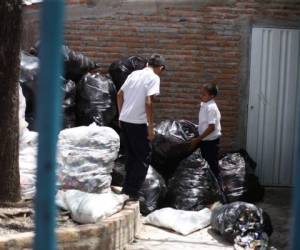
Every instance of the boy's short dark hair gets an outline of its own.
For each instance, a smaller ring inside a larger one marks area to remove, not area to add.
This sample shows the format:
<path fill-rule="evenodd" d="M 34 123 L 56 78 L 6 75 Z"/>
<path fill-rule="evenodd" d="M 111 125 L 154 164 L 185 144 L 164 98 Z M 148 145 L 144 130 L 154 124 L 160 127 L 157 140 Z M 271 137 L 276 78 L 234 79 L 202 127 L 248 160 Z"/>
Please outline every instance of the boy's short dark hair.
<path fill-rule="evenodd" d="M 217 85 L 209 83 L 205 84 L 204 83 L 203 87 L 209 94 L 215 97 L 218 95 L 218 89 Z"/>
<path fill-rule="evenodd" d="M 148 61 L 148 65 L 155 68 L 155 67 L 159 67 L 163 66 L 164 68 L 166 67 L 165 64 L 165 60 L 163 56 L 159 54 L 152 54 Z"/>

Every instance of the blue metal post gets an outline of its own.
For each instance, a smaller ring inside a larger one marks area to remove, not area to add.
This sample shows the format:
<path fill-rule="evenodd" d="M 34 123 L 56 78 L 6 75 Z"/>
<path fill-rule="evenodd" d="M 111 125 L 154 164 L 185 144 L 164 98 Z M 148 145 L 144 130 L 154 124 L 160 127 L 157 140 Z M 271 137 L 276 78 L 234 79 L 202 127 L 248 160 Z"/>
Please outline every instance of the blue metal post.
<path fill-rule="evenodd" d="M 291 245 L 290 246 L 292 250 L 299 250 L 300 248 L 300 181 L 300 128 L 300 115 L 298 116 L 296 122 L 296 134 L 295 132 L 296 138 L 296 153 L 295 162 L 296 160 L 295 167 L 294 183 L 293 200 L 293 207 L 292 222 L 293 222 L 290 233 L 291 237 L 290 236 L 291 242 L 290 240 Z M 300 98 L 299 97 L 297 104 L 296 113 L 300 114 L 300 103 Z M 297 90 L 298 94 L 300 90 L 300 86 L 297 87 L 298 91 Z M 299 71 L 298 73 L 298 81 L 299 79 Z"/>
<path fill-rule="evenodd" d="M 40 35 L 41 33 L 40 54 L 40 68 L 37 103 L 37 124 L 39 136 L 38 160 L 36 201 L 35 206 L 36 215 L 35 220 L 35 233 L 34 250 L 52 250 L 56 249 L 55 223 L 56 219 L 55 197 L 56 181 L 55 175 L 56 161 L 56 152 L 57 136 L 59 131 L 60 121 L 59 117 L 61 100 L 60 87 L 61 83 L 60 77 L 62 69 L 61 46 L 63 39 L 64 0 L 44 0 L 42 5 Z"/>
<path fill-rule="evenodd" d="M 293 203 L 293 225 L 291 233 L 292 235 L 292 250 L 299 250 L 300 248 L 300 124 L 298 124 L 298 139 L 296 163 L 296 169 L 295 173 L 294 182 L 295 188 L 294 186 Z"/>
<path fill-rule="evenodd" d="M 295 190 L 294 201 L 294 224 L 292 234 L 293 234 L 293 238 L 292 242 L 293 246 L 292 249 L 295 250 L 299 250 L 300 248 L 300 210 L 300 198 L 299 191 L 300 193 L 300 189 L 299 187 Z M 298 176 L 299 178 L 299 173 Z"/>

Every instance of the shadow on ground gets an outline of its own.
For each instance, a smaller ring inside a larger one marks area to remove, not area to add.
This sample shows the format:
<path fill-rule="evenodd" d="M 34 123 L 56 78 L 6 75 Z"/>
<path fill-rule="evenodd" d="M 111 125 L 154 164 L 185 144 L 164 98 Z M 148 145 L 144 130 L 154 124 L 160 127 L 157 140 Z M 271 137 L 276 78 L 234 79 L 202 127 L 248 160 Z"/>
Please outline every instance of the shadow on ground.
<path fill-rule="evenodd" d="M 271 218 L 274 231 L 271 237 L 271 244 L 279 250 L 285 250 L 289 249 L 289 232 L 291 224 L 292 208 L 292 188 L 266 188 L 266 191 L 264 201 L 257 204 L 257 205 L 265 210 L 269 214 Z"/>

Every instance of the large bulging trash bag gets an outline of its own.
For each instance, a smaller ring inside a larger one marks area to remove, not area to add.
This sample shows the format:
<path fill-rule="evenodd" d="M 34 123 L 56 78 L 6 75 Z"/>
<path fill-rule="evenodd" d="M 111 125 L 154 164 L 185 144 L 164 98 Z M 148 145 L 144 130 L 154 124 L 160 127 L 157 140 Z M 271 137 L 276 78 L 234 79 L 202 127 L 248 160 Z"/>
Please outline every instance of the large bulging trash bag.
<path fill-rule="evenodd" d="M 171 136 L 178 139 L 178 140 L 185 141 L 189 140 L 197 136 L 198 134 L 197 125 L 189 121 L 185 120 L 175 120 L 173 121 L 169 120 L 165 120 L 158 124 L 155 128 L 156 132 L 161 135 Z"/>
<path fill-rule="evenodd" d="M 20 78 L 19 81 L 22 88 L 22 91 L 26 101 L 25 118 L 28 123 L 28 129 L 36 131 L 36 104 L 37 100 L 38 88 L 37 76 L 39 69 L 39 59 L 36 57 L 28 54 L 24 52 L 21 52 Z M 75 109 L 76 87 L 73 81 L 61 78 L 61 88 L 63 93 L 62 106 L 62 128 L 70 128 L 75 126 Z"/>
<path fill-rule="evenodd" d="M 156 130 L 156 134 L 155 138 L 152 142 L 152 152 L 151 165 L 163 176 L 165 180 L 168 180 L 172 175 L 176 169 L 180 161 L 184 159 L 194 152 L 197 146 L 191 143 L 191 139 L 198 135 L 197 126 L 189 121 L 184 120 L 174 121 L 166 120 L 158 124 L 155 129 Z"/>
<path fill-rule="evenodd" d="M 30 199 L 34 196 L 35 192 L 36 176 L 37 154 L 38 138 L 38 134 L 35 132 L 29 131 L 27 127 L 28 123 L 25 120 L 25 114 L 26 102 L 20 86 L 19 87 L 19 162 L 20 182 L 20 186 L 22 199 Z"/>
<path fill-rule="evenodd" d="M 116 90 L 111 80 L 105 76 L 98 74 L 92 74 L 88 73 L 82 78 L 77 87 L 77 113 L 76 111 L 78 125 L 88 125 L 94 122 L 100 126 L 108 126 L 113 127 L 117 119 Z"/>
<path fill-rule="evenodd" d="M 140 210 L 143 215 L 146 215 L 158 208 L 162 203 L 165 197 L 167 190 L 167 188 L 164 179 L 150 166 L 149 166 L 145 181 L 144 182 L 139 192 Z"/>
<path fill-rule="evenodd" d="M 224 239 L 241 247 L 249 249 L 268 249 L 269 237 L 272 234 L 273 230 L 270 218 L 266 212 L 252 204 L 243 202 L 234 202 L 232 203 L 217 207 L 212 210 L 211 223 L 212 229 L 219 233 Z M 261 247 L 263 248 L 256 248 L 253 246 Z"/>
<path fill-rule="evenodd" d="M 180 163 L 173 176 L 169 181 L 168 186 L 168 190 L 165 205 L 178 209 L 183 210 L 193 211 L 197 211 L 201 210 L 205 206 L 211 204 L 218 200 L 219 196 L 217 183 L 215 178 L 212 173 L 207 163 L 202 157 L 199 149 L 191 155 Z"/>
<path fill-rule="evenodd" d="M 239 200 L 244 194 L 245 192 L 245 186 L 244 186 L 246 170 L 245 167 L 245 162 L 243 158 L 240 154 L 236 153 L 232 154 L 228 154 L 220 160 L 219 159 L 219 164 L 221 179 L 222 179 L 221 184 L 228 201 L 231 202 Z"/>
<path fill-rule="evenodd" d="M 56 170 L 57 180 L 57 188 L 62 189 L 76 189 L 86 192 L 105 193 L 110 191 L 111 181 L 111 173 L 114 166 L 114 162 L 117 157 L 119 149 L 119 136 L 112 128 L 106 127 L 100 127 L 95 124 L 89 126 L 85 126 L 67 129 L 61 131 L 58 137 L 57 156 L 57 166 Z M 37 155 L 38 133 L 30 131 L 25 129 L 19 141 L 19 165 L 22 199 L 29 199 L 33 198 L 35 194 L 36 171 L 37 163 Z"/>
<path fill-rule="evenodd" d="M 24 95 L 23 95 L 21 87 L 20 86 L 18 87 L 19 91 L 19 141 L 20 139 L 27 128 L 28 124 L 25 119 L 26 101 Z"/>
<path fill-rule="evenodd" d="M 63 45 L 62 48 L 63 57 L 64 63 L 64 75 L 66 79 L 70 79 L 76 82 L 80 81 L 81 78 L 87 73 L 99 67 L 95 62 L 86 56 L 71 49 L 67 46 Z"/>
<path fill-rule="evenodd" d="M 125 180 L 126 170 L 125 171 L 126 156 L 120 156 L 120 154 L 115 162 L 114 167 L 112 173 L 112 185 L 115 186 L 123 186 L 124 180 Z"/>
<path fill-rule="evenodd" d="M 259 183 L 259 179 L 258 178 L 255 174 L 256 164 L 246 151 L 244 149 L 240 149 L 238 152 L 244 158 L 246 167 L 245 186 L 246 190 L 244 195 L 243 200 L 249 202 L 258 202 L 262 200 L 263 200 L 264 194 L 264 187 Z"/>
<path fill-rule="evenodd" d="M 22 88 L 22 91 L 24 96 L 26 100 L 25 119 L 28 124 L 28 128 L 31 130 L 35 130 L 35 112 L 36 100 L 35 100 L 37 92 L 37 77 L 39 70 L 39 60 L 37 57 L 33 56 L 30 55 L 25 52 L 21 51 L 20 70 L 20 76 L 19 81 Z"/>
<path fill-rule="evenodd" d="M 162 205 L 167 191 L 167 188 L 164 179 L 150 166 L 149 166 L 145 180 L 140 190 L 139 189 L 139 194 L 140 210 L 143 215 L 146 215 L 153 211 Z M 117 159 L 112 173 L 112 185 L 118 186 L 122 186 L 125 179 L 126 172 L 125 167 L 126 157 L 122 157 Z"/>
<path fill-rule="evenodd" d="M 64 66 L 64 78 L 71 80 L 77 83 L 82 77 L 84 75 L 94 69 L 99 68 L 99 65 L 92 60 L 86 56 L 80 53 L 76 52 L 65 45 L 62 45 L 62 50 L 61 48 L 63 58 Z M 39 52 L 39 40 L 30 50 L 30 54 L 35 55 L 33 56 L 38 56 Z"/>
<path fill-rule="evenodd" d="M 131 74 L 133 71 L 143 69 L 146 65 L 147 61 L 145 58 L 138 56 L 130 56 L 132 57 L 125 58 L 121 60 L 113 62 L 110 66 L 109 69 L 109 73 L 111 77 L 113 82 L 115 85 L 117 90 L 119 90 L 127 78 L 129 74 Z"/>
<path fill-rule="evenodd" d="M 114 162 L 117 157 L 119 149 L 119 136 L 112 128 L 106 127 L 100 127 L 93 123 L 93 124 L 87 127 L 85 126 L 62 130 L 59 135 L 57 158 L 57 165 L 58 187 L 62 189 L 76 189 L 87 192 L 93 192 L 98 193 L 110 191 L 111 181 L 111 173 L 114 166 Z"/>
<path fill-rule="evenodd" d="M 64 97 L 62 101 L 63 117 L 63 128 L 71 128 L 76 126 L 76 101 L 75 103 L 76 97 L 76 86 L 74 81 L 70 80 L 65 80 L 63 83 L 63 87 L 62 85 Z"/>
<path fill-rule="evenodd" d="M 264 193 L 264 189 L 259 183 L 257 178 L 254 173 L 255 163 L 243 149 L 238 152 L 228 153 L 219 161 L 220 173 L 222 181 L 222 187 L 229 202 L 238 201 L 242 201 L 255 202 L 260 201 L 263 197 Z"/>
<path fill-rule="evenodd" d="M 34 197 L 35 193 L 36 178 L 37 160 L 38 138 L 38 133 L 29 130 L 25 128 L 20 135 L 19 140 L 19 161 L 20 183 L 21 193 L 22 199 L 31 199 Z"/>

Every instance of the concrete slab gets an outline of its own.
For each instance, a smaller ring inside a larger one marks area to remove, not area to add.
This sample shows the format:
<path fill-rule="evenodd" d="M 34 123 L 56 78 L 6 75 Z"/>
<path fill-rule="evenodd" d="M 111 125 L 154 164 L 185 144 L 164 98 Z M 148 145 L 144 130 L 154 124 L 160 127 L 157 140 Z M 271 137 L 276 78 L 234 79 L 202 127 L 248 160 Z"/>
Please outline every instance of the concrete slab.
<path fill-rule="evenodd" d="M 231 245 L 224 242 L 220 239 L 208 228 L 201 230 L 187 236 L 182 236 L 178 234 L 172 232 L 148 225 L 143 225 L 142 229 L 139 235 L 136 236 L 136 241 L 127 247 L 126 250 L 153 250 L 151 249 L 160 250 L 191 250 L 200 249 L 217 250 L 222 249 L 226 250 L 233 249 Z"/>
<path fill-rule="evenodd" d="M 152 226 L 143 224 L 141 229 L 134 242 L 127 246 L 126 250 L 183 250 L 181 249 L 190 250 L 202 249 L 215 250 L 225 250 L 233 249 L 233 246 L 225 242 L 216 234 L 209 227 L 194 233 L 187 236 L 182 236 L 171 231 L 169 231 Z M 291 189 L 287 188 L 266 188 L 265 200 L 257 205 L 263 208 L 270 215 L 274 228 L 274 232 L 271 238 L 272 246 L 276 247 L 279 250 L 283 250 L 288 249 L 290 220 L 291 212 Z"/>

